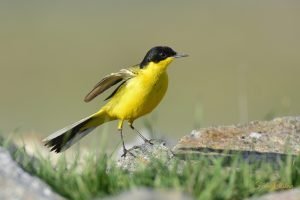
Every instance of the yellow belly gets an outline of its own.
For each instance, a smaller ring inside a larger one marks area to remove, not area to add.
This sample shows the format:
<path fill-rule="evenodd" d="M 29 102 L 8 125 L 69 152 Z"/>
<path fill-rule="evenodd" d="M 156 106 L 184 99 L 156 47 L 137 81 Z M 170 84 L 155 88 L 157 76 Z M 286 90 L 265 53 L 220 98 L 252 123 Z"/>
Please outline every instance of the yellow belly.
<path fill-rule="evenodd" d="M 137 118 L 146 114 L 150 112 L 158 105 L 165 94 L 168 86 L 168 77 L 166 72 L 158 74 L 155 72 L 147 72 L 147 74 L 141 74 L 127 81 L 126 83 L 108 103 L 103 107 L 110 116 L 110 117 L 123 120 L 127 120 L 133 122 Z"/>

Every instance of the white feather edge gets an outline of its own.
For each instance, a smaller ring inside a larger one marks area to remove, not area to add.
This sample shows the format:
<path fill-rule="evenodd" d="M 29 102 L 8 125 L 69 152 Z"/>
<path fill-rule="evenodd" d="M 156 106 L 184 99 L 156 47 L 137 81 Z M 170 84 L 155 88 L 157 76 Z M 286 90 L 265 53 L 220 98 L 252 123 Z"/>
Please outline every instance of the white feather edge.
<path fill-rule="evenodd" d="M 76 122 L 55 132 L 44 139 L 43 138 L 42 142 L 47 142 L 57 137 L 66 133 L 71 129 L 85 121 L 91 117 L 93 116 L 89 116 Z M 86 131 L 89 130 L 88 128 Z"/>
<path fill-rule="evenodd" d="M 74 137 L 70 140 L 62 147 L 60 151 L 61 151 L 61 152 L 66 150 L 67 149 L 83 137 L 89 133 L 97 127 L 91 127 L 93 128 L 89 128 L 82 132 L 78 132 L 75 137 Z"/>

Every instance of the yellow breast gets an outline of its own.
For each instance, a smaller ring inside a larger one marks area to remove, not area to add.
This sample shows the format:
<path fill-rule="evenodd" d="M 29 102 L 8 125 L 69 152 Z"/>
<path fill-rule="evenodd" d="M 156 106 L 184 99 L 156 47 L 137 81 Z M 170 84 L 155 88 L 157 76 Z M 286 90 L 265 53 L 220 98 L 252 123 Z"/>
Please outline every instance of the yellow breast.
<path fill-rule="evenodd" d="M 137 75 L 137 76 L 127 81 L 112 99 L 105 105 L 103 109 L 105 109 L 110 116 L 117 119 L 128 120 L 132 122 L 137 118 L 146 114 L 150 112 L 159 104 L 166 92 L 168 85 L 168 76 L 166 72 L 166 67 L 172 60 L 167 63 L 151 63 L 145 69 L 141 69 Z"/>

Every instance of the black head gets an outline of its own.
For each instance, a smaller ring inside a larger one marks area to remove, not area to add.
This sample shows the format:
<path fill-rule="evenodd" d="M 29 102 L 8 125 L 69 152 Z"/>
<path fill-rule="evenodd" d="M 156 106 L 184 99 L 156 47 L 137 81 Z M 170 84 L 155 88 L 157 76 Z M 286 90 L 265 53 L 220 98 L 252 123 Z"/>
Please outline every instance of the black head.
<path fill-rule="evenodd" d="M 171 48 L 166 46 L 157 46 L 152 48 L 147 52 L 147 53 L 143 60 L 140 64 L 140 68 L 144 68 L 149 62 L 152 62 L 157 63 L 163 60 L 164 60 L 169 57 L 174 57 L 178 54 Z"/>

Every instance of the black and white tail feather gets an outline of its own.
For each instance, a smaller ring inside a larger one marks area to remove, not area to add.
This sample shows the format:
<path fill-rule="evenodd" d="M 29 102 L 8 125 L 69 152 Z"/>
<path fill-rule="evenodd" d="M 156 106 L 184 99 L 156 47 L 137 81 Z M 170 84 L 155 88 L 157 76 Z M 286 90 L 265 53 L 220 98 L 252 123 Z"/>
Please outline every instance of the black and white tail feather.
<path fill-rule="evenodd" d="M 84 128 L 87 124 L 92 118 L 94 116 L 90 116 L 85 118 L 58 131 L 52 134 L 43 140 L 44 143 L 45 141 L 45 146 L 50 147 L 51 151 L 55 151 L 57 153 L 64 151 L 74 144 L 83 137 L 87 135 L 89 133 L 97 127 Z"/>

